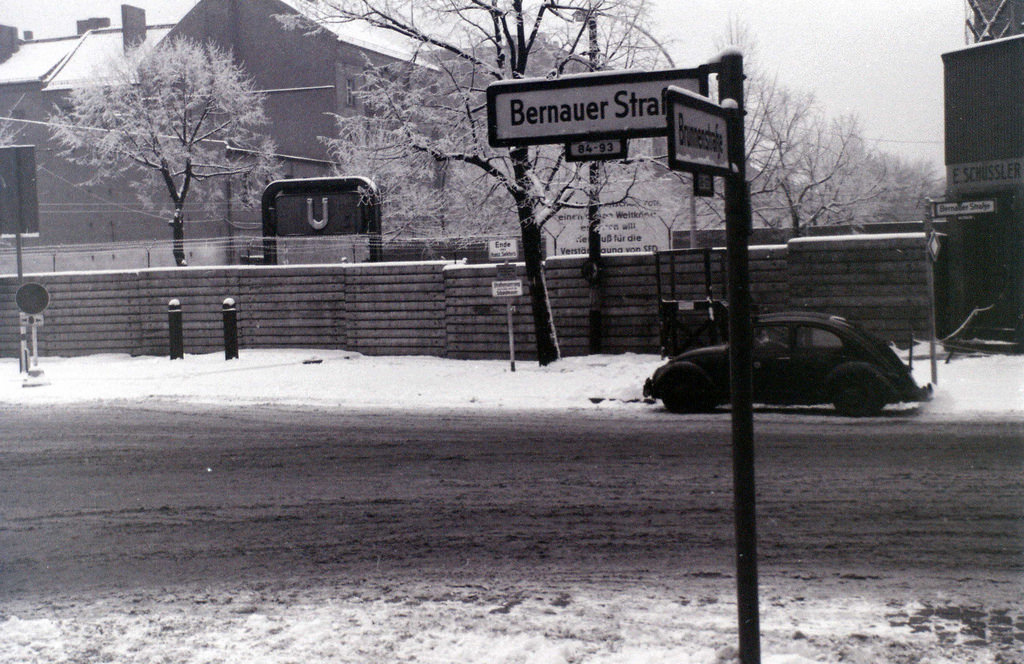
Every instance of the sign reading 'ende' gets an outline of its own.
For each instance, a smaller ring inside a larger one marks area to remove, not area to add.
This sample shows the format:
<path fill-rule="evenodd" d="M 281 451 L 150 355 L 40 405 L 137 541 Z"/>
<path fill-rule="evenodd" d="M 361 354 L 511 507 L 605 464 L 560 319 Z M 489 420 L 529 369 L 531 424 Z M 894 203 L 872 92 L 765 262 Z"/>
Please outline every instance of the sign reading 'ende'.
<path fill-rule="evenodd" d="M 663 92 L 670 84 L 701 93 L 707 91 L 707 70 L 703 67 L 698 69 L 649 72 L 620 72 L 587 74 L 556 79 L 526 79 L 493 83 L 487 87 L 489 142 L 492 147 L 506 147 L 613 138 L 632 138 L 662 136 L 666 133 Z"/>

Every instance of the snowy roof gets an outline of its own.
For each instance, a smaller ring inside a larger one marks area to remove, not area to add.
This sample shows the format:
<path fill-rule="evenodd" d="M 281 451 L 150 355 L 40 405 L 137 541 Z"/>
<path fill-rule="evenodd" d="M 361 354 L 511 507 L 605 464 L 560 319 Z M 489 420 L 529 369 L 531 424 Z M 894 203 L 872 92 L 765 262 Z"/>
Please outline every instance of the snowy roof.
<path fill-rule="evenodd" d="M 0 84 L 36 81 L 40 81 L 64 59 L 79 43 L 80 37 L 68 38 L 23 43 L 18 50 L 7 60 L 0 64 Z"/>
<path fill-rule="evenodd" d="M 400 60 L 411 60 L 421 47 L 420 43 L 388 30 L 375 27 L 364 21 L 351 21 L 341 22 L 330 18 L 330 13 L 320 12 L 318 3 L 307 0 L 278 0 L 283 4 L 291 8 L 296 12 L 310 19 L 323 28 L 336 36 L 340 41 Z"/>
<path fill-rule="evenodd" d="M 92 18 L 109 18 L 112 27 L 119 27 L 121 19 L 121 4 L 128 4 L 142 9 L 146 12 L 147 22 L 153 25 L 173 24 L 179 22 L 200 0 L 1 0 L 0 5 L 0 24 L 17 27 L 20 31 L 31 31 L 37 40 L 68 37 L 75 39 L 77 21 Z"/>
<path fill-rule="evenodd" d="M 42 82 L 47 90 L 66 90 L 96 79 L 98 74 L 109 62 L 124 55 L 122 32 L 119 28 L 106 28 L 86 32 L 81 36 L 24 42 L 16 53 L 0 65 L 0 84 L 31 82 Z M 171 26 L 150 26 L 147 30 L 146 44 L 156 44 L 168 34 Z"/>
<path fill-rule="evenodd" d="M 95 79 L 106 64 L 115 58 L 123 56 L 122 32 L 119 26 L 92 30 L 80 36 L 47 39 L 24 42 L 13 56 L 0 64 L 0 84 L 37 81 L 43 81 L 49 90 L 66 90 Z M 411 60 L 420 44 L 396 33 L 371 26 L 363 21 L 339 22 L 328 20 L 318 20 L 316 5 L 303 0 L 279 0 L 282 6 L 312 19 L 343 42 L 374 52 L 401 60 Z M 148 26 L 146 44 L 154 45 L 164 38 L 173 25 Z M 178 0 L 180 10 L 185 11 L 195 4 L 194 0 Z"/>
<path fill-rule="evenodd" d="M 101 78 L 101 73 L 111 62 L 124 57 L 124 47 L 121 29 L 103 29 L 88 32 L 82 35 L 74 49 L 47 78 L 46 86 L 47 90 L 63 90 L 70 89 L 91 81 L 96 81 Z M 148 27 L 144 44 L 151 46 L 160 42 L 170 31 L 170 26 Z"/>

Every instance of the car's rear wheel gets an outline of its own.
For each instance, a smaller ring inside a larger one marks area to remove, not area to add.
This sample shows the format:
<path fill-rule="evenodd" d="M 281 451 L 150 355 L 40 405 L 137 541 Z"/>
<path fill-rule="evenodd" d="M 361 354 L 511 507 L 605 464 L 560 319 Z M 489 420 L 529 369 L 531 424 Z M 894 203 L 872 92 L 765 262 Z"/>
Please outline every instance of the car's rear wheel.
<path fill-rule="evenodd" d="M 843 379 L 835 386 L 833 396 L 833 404 L 839 414 L 851 417 L 860 417 L 875 416 L 881 413 L 886 403 L 885 394 L 885 387 L 869 376 L 865 375 L 851 375 Z"/>

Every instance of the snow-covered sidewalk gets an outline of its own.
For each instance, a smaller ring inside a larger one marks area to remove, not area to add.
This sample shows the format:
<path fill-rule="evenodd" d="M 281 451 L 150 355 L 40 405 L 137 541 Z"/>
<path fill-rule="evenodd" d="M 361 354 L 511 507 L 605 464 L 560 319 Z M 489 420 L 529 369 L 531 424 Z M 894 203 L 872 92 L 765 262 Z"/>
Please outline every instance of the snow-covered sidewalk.
<path fill-rule="evenodd" d="M 182 360 L 112 354 L 70 358 L 40 358 L 38 368 L 44 372 L 40 384 L 27 388 L 15 359 L 0 360 L 0 402 L 11 404 L 71 403 L 110 400 L 166 400 L 184 403 L 230 404 L 269 403 L 284 406 L 339 408 L 343 407 L 415 409 L 460 408 L 525 410 L 534 409 L 619 409 L 623 415 L 664 414 L 660 406 L 642 402 L 642 383 L 663 360 L 655 355 L 622 354 L 566 358 L 543 368 L 533 361 L 518 361 L 514 373 L 507 360 L 450 360 L 433 357 L 372 357 L 345 351 L 290 350 L 243 350 L 239 359 L 225 360 L 223 354 L 188 355 Z M 1024 418 L 1024 356 L 958 356 L 948 363 L 940 362 L 934 399 L 918 410 L 921 418 L 1001 417 Z M 919 385 L 930 382 L 930 364 L 919 352 L 913 369 Z"/>

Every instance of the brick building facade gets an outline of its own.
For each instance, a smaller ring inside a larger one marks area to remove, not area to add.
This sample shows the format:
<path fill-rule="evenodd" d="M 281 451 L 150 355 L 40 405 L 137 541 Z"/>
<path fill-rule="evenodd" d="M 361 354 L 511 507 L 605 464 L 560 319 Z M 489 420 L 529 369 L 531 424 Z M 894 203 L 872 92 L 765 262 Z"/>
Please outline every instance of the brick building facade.
<path fill-rule="evenodd" d="M 122 4 L 119 26 L 103 16 L 79 20 L 77 36 L 37 39 L 13 26 L 0 26 L 0 126 L 15 144 L 36 146 L 37 182 L 40 215 L 39 236 L 27 244 L 63 245 L 170 239 L 167 223 L 170 213 L 149 202 L 140 201 L 136 193 L 117 181 L 89 183 L 91 173 L 61 157 L 47 126 L 53 110 L 72 88 L 94 81 L 103 63 L 141 41 L 150 46 L 178 36 L 213 42 L 230 51 L 265 96 L 265 106 L 270 122 L 268 130 L 281 156 L 281 171 L 287 178 L 329 175 L 330 165 L 321 137 L 334 135 L 334 116 L 361 112 L 354 94 L 367 61 L 374 64 L 409 59 L 411 52 L 389 35 L 353 24 L 317 31 L 292 29 L 282 24 L 276 16 L 296 13 L 293 3 L 280 0 L 204 0 L 183 4 L 181 19 L 173 24 L 149 25 L 142 9 Z M 186 235 L 188 239 L 260 235 L 259 212 L 222 204 L 215 207 L 188 209 Z M 166 194 L 154 179 L 153 202 L 166 205 Z"/>

